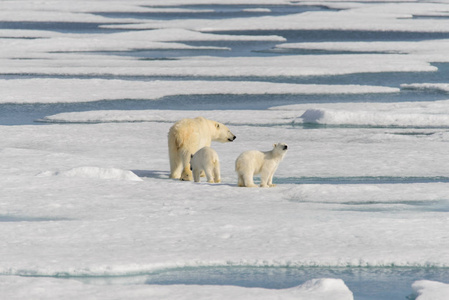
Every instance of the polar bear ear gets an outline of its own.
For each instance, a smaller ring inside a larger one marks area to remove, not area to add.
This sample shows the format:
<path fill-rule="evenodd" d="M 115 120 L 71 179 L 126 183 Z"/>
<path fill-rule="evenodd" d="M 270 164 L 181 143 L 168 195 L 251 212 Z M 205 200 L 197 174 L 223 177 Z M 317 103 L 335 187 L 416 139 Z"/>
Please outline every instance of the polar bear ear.
<path fill-rule="evenodd" d="M 217 124 L 215 125 L 218 130 L 220 126 L 219 123 L 215 123 Z"/>

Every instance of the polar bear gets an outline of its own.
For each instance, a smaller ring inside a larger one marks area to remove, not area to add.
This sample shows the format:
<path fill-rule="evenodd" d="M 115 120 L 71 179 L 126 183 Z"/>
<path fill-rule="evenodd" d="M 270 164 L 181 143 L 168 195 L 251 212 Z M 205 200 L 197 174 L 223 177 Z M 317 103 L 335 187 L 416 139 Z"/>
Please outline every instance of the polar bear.
<path fill-rule="evenodd" d="M 190 163 L 190 168 L 193 174 L 193 178 L 195 182 L 200 182 L 200 174 L 203 170 L 207 178 L 207 182 L 212 183 L 220 183 L 221 179 L 220 178 L 220 165 L 218 156 L 217 152 L 213 149 L 207 146 L 205 146 L 196 152 L 192 157 Z"/>
<path fill-rule="evenodd" d="M 187 118 L 177 121 L 170 129 L 168 135 L 168 142 L 170 166 L 171 173 L 170 178 L 185 180 L 192 180 L 192 173 L 190 169 L 190 163 L 191 155 L 195 153 L 204 146 L 210 146 L 211 141 L 228 142 L 234 141 L 237 137 L 224 124 L 201 117 L 199 117 L 192 119 Z"/>
<path fill-rule="evenodd" d="M 238 175 L 238 187 L 257 187 L 253 181 L 253 176 L 259 174 L 261 175 L 261 187 L 272 187 L 276 186 L 272 182 L 274 173 L 287 152 L 288 146 L 283 143 L 279 143 L 272 145 L 275 147 L 270 151 L 263 152 L 256 150 L 251 150 L 241 153 L 236 160 L 235 165 L 235 170 Z"/>

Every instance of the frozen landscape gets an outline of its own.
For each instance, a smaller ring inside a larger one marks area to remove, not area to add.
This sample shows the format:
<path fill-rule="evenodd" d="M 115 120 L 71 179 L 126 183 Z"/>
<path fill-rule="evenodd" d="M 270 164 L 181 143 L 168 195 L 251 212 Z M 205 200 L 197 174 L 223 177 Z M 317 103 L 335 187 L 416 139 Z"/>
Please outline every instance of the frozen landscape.
<path fill-rule="evenodd" d="M 0 299 L 302 299 L 306 300 L 449 299 L 449 80 L 449 1 L 313 1 L 251 0 L 7 1 L 0 1 L 0 187 Z M 169 179 L 167 132 L 176 120 L 201 116 L 226 124 L 238 138 L 232 143 L 213 143 L 221 162 L 221 184 L 185 182 Z M 275 188 L 239 188 L 233 162 L 242 151 L 255 149 L 265 151 L 278 142 L 288 143 L 289 150 L 274 176 Z"/>

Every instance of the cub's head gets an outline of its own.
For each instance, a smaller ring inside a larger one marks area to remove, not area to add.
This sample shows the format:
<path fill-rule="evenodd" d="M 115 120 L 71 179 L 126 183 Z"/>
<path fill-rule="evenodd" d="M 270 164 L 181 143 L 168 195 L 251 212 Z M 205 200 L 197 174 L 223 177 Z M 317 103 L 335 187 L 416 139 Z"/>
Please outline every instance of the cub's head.
<path fill-rule="evenodd" d="M 231 142 L 235 140 L 236 136 L 230 131 L 228 127 L 221 123 L 213 121 L 214 123 L 213 127 L 214 126 L 213 130 L 214 132 L 212 140 L 217 141 L 224 143 L 225 142 Z"/>
<path fill-rule="evenodd" d="M 285 155 L 288 149 L 288 145 L 284 143 L 278 143 L 273 145 L 273 152 L 283 156 L 284 155 Z"/>

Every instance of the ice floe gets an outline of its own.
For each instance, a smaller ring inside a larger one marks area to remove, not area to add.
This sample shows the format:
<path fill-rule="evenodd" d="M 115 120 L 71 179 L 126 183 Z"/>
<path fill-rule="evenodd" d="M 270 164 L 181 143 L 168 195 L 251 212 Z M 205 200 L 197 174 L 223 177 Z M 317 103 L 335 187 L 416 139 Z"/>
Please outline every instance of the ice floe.
<path fill-rule="evenodd" d="M 412 286 L 416 294 L 416 300 L 422 300 L 441 299 L 445 299 L 449 294 L 449 285 L 447 284 L 431 281 L 424 280 L 420 281 L 416 281 Z"/>
<path fill-rule="evenodd" d="M 106 100 L 133 99 L 152 100 L 160 99 L 165 96 L 176 95 L 238 94 L 349 94 L 372 93 L 392 93 L 399 92 L 397 88 L 354 85 L 318 85 L 296 84 L 262 82 L 228 81 L 139 81 L 92 79 L 24 79 L 18 80 L 0 81 L 0 103 L 53 103 L 84 102 Z"/>
<path fill-rule="evenodd" d="M 60 298 L 69 299 L 78 299 L 82 298 L 89 299 L 94 295 L 100 295 L 105 299 L 146 299 L 150 298 L 190 300 L 193 294 L 197 300 L 205 299 L 210 299 L 211 295 L 217 300 L 236 299 L 255 299 L 259 300 L 276 298 L 300 300 L 323 300 L 331 298 L 335 300 L 354 300 L 353 295 L 344 282 L 338 279 L 312 279 L 297 287 L 285 289 L 274 290 L 258 288 L 248 288 L 228 286 L 182 285 L 169 286 L 159 285 L 143 285 L 129 284 L 120 286 L 96 285 L 85 285 L 76 280 L 65 280 L 49 278 L 11 277 L 1 276 L 0 288 L 4 287 L 2 296 L 12 300 L 28 298 L 38 298 L 43 297 L 48 298 L 49 289 L 55 300 Z"/>

